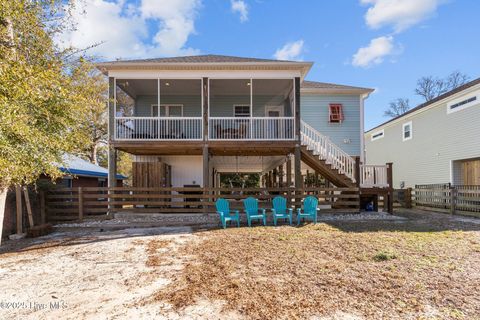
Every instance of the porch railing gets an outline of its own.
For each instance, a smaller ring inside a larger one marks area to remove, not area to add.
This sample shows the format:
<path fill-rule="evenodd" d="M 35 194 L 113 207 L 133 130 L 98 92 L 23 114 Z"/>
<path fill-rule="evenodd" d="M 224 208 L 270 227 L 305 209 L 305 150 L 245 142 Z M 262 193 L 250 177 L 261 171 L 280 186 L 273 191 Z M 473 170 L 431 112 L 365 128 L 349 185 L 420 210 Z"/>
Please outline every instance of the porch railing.
<path fill-rule="evenodd" d="M 209 140 L 272 140 L 294 140 L 294 117 L 213 117 L 209 119 Z"/>
<path fill-rule="evenodd" d="M 115 120 L 115 139 L 118 140 L 202 140 L 203 121 L 202 117 L 165 117 L 161 118 L 151 117 L 117 117 Z"/>
<path fill-rule="evenodd" d="M 389 187 L 388 180 L 388 175 L 387 171 L 388 167 L 387 165 L 360 165 L 360 186 L 365 188 L 378 187 Z"/>

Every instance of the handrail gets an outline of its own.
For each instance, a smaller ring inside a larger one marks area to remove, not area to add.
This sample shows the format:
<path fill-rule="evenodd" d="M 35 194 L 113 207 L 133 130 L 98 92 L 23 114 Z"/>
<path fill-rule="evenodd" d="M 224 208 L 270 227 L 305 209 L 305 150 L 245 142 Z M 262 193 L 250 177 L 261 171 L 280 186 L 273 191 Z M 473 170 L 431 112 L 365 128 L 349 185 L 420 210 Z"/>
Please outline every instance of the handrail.
<path fill-rule="evenodd" d="M 307 146 L 308 149 L 312 150 L 314 154 L 319 156 L 319 158 L 332 166 L 332 168 L 337 169 L 340 173 L 344 174 L 355 183 L 356 182 L 355 175 L 355 160 L 348 154 L 335 144 L 326 136 L 322 134 L 302 120 L 301 123 L 301 141 L 303 145 Z"/>
<path fill-rule="evenodd" d="M 360 165 L 360 186 L 365 188 L 372 187 L 389 187 L 388 179 L 388 175 L 387 171 L 388 167 L 387 165 Z"/>

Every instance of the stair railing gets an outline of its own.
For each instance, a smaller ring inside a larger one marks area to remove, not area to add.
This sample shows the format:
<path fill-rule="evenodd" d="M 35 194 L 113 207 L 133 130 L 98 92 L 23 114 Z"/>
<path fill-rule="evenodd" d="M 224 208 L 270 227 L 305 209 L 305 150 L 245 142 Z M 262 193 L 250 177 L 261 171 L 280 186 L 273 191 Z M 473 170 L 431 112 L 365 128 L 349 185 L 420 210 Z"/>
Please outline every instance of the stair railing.
<path fill-rule="evenodd" d="M 301 124 L 301 143 L 304 145 L 322 160 L 331 165 L 333 169 L 337 169 L 340 173 L 344 174 L 355 183 L 355 159 L 349 155 L 339 147 L 333 143 L 330 139 L 306 123 L 302 119 Z"/>

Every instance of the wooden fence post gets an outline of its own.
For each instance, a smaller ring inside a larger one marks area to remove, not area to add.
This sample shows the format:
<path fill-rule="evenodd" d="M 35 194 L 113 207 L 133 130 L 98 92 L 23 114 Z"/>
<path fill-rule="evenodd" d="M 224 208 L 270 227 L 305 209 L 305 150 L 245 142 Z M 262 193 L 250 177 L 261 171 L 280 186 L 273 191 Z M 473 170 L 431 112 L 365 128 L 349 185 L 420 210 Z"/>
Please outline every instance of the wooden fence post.
<path fill-rule="evenodd" d="M 23 228 L 23 217 L 22 200 L 21 187 L 18 185 L 15 186 L 16 198 L 16 224 L 17 234 L 22 234 Z"/>
<path fill-rule="evenodd" d="M 388 201 L 388 209 L 387 211 L 392 214 L 393 214 L 393 163 L 389 162 L 391 163 L 387 163 L 387 180 L 389 187 L 387 199 Z"/>
<path fill-rule="evenodd" d="M 84 214 L 83 209 L 84 211 L 83 204 L 83 191 L 82 187 L 78 187 L 78 208 L 79 220 L 82 221 L 83 219 Z"/>
<path fill-rule="evenodd" d="M 405 201 L 405 207 L 408 208 L 412 208 L 412 188 L 407 188 L 405 191 L 404 195 Z"/>
<path fill-rule="evenodd" d="M 449 188 L 450 194 L 450 212 L 451 214 L 455 214 L 456 208 L 456 195 L 457 191 L 455 187 L 450 186 Z"/>
<path fill-rule="evenodd" d="M 45 192 L 42 190 L 39 191 L 40 205 L 40 213 L 41 219 L 40 224 L 42 224 L 42 225 L 46 223 L 46 215 L 45 196 Z"/>
<path fill-rule="evenodd" d="M 29 196 L 28 188 L 26 187 L 23 188 L 24 193 L 26 206 L 27 210 L 28 219 L 30 227 L 31 229 L 34 225 L 34 223 L 32 209 Z"/>

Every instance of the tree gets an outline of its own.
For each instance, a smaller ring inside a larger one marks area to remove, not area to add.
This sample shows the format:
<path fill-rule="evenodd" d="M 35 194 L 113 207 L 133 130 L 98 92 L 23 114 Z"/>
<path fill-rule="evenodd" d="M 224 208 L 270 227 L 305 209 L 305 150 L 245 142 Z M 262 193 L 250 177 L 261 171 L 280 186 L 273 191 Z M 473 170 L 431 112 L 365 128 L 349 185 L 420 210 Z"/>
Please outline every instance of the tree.
<path fill-rule="evenodd" d="M 85 115 L 84 119 L 85 121 L 82 126 L 89 138 L 88 144 L 86 144 L 80 155 L 86 156 L 90 162 L 99 165 L 99 147 L 107 144 L 108 126 L 108 110 L 106 102 L 108 98 L 108 82 L 105 76 L 94 67 L 90 62 L 81 57 L 74 65 L 72 73 L 72 79 L 74 84 L 83 95 L 83 99 L 85 103 L 84 108 Z"/>
<path fill-rule="evenodd" d="M 64 2 L 49 0 L 0 0 L 0 211 L 5 203 L 5 195 L 9 186 L 29 184 L 35 181 L 43 173 L 55 178 L 61 174 L 57 167 L 62 161 L 62 156 L 66 153 L 74 153 L 88 143 L 88 137 L 85 133 L 85 117 L 84 106 L 88 103 L 81 88 L 76 85 L 70 66 L 66 61 L 69 51 L 61 51 L 54 45 L 53 38 L 56 32 L 61 32 L 63 25 L 60 18 L 56 16 L 58 8 L 64 8 Z"/>
<path fill-rule="evenodd" d="M 398 98 L 395 100 L 390 102 L 389 107 L 384 113 L 384 116 L 393 118 L 401 115 L 408 111 L 410 109 L 409 100 L 410 99 Z"/>
<path fill-rule="evenodd" d="M 254 188 L 259 186 L 260 180 L 260 175 L 257 173 L 222 173 L 220 176 L 220 183 L 222 188 Z"/>
<path fill-rule="evenodd" d="M 417 82 L 417 86 L 415 90 L 415 93 L 423 98 L 427 102 L 468 82 L 470 78 L 468 75 L 464 74 L 459 71 L 454 71 L 445 78 L 436 78 L 432 76 L 427 76 L 420 78 Z"/>

